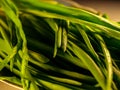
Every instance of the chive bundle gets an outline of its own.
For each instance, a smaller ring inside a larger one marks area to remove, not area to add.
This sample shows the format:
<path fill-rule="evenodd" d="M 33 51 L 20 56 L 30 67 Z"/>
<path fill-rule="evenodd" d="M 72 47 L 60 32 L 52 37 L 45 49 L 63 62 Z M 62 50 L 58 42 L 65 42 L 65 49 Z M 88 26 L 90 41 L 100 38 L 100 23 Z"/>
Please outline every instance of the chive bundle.
<path fill-rule="evenodd" d="M 111 21 L 103 16 L 100 16 L 94 13 L 88 11 L 82 8 L 78 8 L 70 7 L 64 5 L 54 0 L 47 1 L 39 0 L 28 0 L 30 1 L 22 0 L 1 0 L 0 3 L 0 68 L 1 72 L 0 79 L 5 80 L 20 86 L 25 90 L 85 90 L 89 90 L 87 89 L 96 90 L 118 90 L 120 87 L 120 83 L 119 56 L 120 50 L 119 52 L 120 46 L 119 48 L 120 40 L 120 27 L 119 23 Z M 4 72 L 7 70 L 8 73 Z"/>

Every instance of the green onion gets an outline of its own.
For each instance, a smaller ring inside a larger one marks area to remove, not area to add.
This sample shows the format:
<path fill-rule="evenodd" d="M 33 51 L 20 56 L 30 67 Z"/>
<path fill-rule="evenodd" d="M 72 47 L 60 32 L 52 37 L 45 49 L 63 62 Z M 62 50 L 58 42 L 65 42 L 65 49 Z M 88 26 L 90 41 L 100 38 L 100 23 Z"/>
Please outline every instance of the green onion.
<path fill-rule="evenodd" d="M 120 26 L 118 22 L 111 21 L 107 18 L 106 14 L 102 15 L 98 15 L 97 13 L 92 12 L 87 9 L 82 7 L 80 8 L 65 5 L 55 0 L 1 0 L 0 3 L 0 80 L 4 80 L 12 83 L 21 87 L 25 90 L 62 90 L 89 90 L 87 89 L 96 90 L 119 90 L 120 86 L 120 60 L 119 52 L 120 46 Z M 7 69 L 8 73 L 5 73 Z"/>

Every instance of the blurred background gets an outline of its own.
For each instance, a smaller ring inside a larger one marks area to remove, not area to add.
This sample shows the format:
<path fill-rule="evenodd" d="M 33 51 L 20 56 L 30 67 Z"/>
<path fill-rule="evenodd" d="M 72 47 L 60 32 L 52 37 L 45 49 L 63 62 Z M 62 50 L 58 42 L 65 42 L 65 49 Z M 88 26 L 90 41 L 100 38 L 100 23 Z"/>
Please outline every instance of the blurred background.
<path fill-rule="evenodd" d="M 120 9 L 119 11 L 120 7 L 120 0 L 73 0 L 75 1 L 84 6 L 85 6 L 95 9 L 97 11 L 98 11 L 103 14 L 104 13 L 106 13 L 110 18 L 111 19 L 115 21 L 120 22 Z"/>

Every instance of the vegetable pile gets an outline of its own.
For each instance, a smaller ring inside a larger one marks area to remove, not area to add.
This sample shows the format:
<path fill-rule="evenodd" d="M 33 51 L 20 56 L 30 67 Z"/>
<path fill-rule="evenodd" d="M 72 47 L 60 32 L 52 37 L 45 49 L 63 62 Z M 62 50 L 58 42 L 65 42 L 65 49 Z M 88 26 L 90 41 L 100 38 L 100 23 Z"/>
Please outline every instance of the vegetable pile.
<path fill-rule="evenodd" d="M 120 57 L 119 55 L 120 51 L 120 24 L 109 19 L 104 15 L 99 15 L 91 12 L 82 8 L 76 8 L 64 5 L 54 0 L 0 0 L 0 79 L 8 81 L 17 85 L 21 87 L 25 90 L 120 90 Z"/>

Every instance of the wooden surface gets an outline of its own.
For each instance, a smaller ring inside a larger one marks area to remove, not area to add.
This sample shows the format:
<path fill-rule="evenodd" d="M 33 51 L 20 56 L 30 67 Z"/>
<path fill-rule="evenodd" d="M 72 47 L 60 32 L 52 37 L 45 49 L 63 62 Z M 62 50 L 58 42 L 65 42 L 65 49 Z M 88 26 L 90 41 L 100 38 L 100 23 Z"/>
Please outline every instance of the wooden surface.
<path fill-rule="evenodd" d="M 5 83 L 0 81 L 0 90 L 23 90 L 10 84 Z"/>

